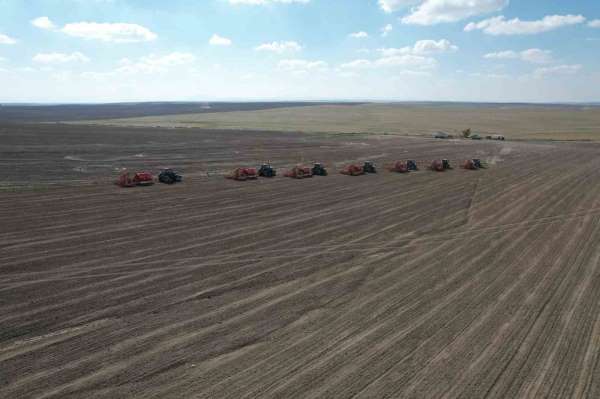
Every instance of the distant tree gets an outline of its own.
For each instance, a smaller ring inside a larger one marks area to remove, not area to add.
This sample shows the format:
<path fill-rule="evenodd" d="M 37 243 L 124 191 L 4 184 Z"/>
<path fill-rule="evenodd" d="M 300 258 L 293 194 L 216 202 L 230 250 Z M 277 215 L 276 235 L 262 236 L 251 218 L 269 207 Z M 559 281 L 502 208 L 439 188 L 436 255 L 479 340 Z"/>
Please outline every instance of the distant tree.
<path fill-rule="evenodd" d="M 462 131 L 462 134 L 464 138 L 469 138 L 471 134 L 471 129 L 469 128 L 467 129 Z"/>

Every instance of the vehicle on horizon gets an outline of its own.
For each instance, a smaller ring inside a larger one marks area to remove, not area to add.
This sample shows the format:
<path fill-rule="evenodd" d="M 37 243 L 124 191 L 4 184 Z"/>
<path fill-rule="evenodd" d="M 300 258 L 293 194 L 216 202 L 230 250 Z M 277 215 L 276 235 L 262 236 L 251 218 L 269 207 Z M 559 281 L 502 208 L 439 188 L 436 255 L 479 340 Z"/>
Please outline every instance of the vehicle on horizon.
<path fill-rule="evenodd" d="M 312 170 L 312 174 L 315 176 L 327 176 L 328 174 L 327 169 L 320 163 L 314 163 Z"/>
<path fill-rule="evenodd" d="M 271 178 L 276 176 L 276 171 L 269 162 L 265 164 L 262 164 L 258 171 L 258 175 L 261 177 Z"/>
<path fill-rule="evenodd" d="M 154 184 L 154 176 L 149 172 L 144 171 L 136 172 L 132 174 L 129 171 L 125 170 L 119 175 L 119 178 L 116 183 L 118 186 L 123 187 L 148 186 Z"/>
<path fill-rule="evenodd" d="M 365 173 L 377 173 L 376 167 L 373 161 L 365 161 L 363 165 L 363 169 Z"/>
<path fill-rule="evenodd" d="M 285 177 L 295 178 L 298 179 L 309 178 L 313 177 L 312 169 L 310 167 L 303 165 L 297 165 L 291 169 L 284 174 Z"/>
<path fill-rule="evenodd" d="M 182 182 L 183 178 L 182 176 L 172 169 L 165 169 L 160 172 L 160 173 L 158 177 L 159 182 L 166 184 L 172 184 L 180 182 Z"/>
<path fill-rule="evenodd" d="M 248 167 L 238 167 L 231 172 L 225 176 L 226 178 L 238 181 L 255 180 L 258 178 L 258 174 L 256 168 Z"/>

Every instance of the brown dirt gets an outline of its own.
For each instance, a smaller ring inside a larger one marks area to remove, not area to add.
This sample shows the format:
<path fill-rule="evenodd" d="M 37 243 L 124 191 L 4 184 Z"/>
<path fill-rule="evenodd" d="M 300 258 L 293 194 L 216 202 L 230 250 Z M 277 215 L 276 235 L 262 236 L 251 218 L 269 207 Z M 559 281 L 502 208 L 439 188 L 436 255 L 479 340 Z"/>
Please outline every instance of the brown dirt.
<path fill-rule="evenodd" d="M 10 141 L 12 129 L 4 130 L 3 159 L 12 159 L 30 186 L 46 175 L 44 182 L 97 182 L 42 190 L 20 189 L 0 194 L 0 398 L 253 398 L 258 397 L 301 398 L 435 398 L 600 397 L 600 215 L 599 146 L 592 144 L 543 144 L 449 141 L 401 138 L 381 139 L 352 137 L 326 138 L 279 134 L 123 130 L 112 137 L 106 130 L 79 127 L 78 133 L 60 127 L 52 128 L 23 127 L 20 144 Z M 430 159 L 444 155 L 453 160 L 476 156 L 491 162 L 491 168 L 481 171 L 418 172 L 405 175 L 387 173 L 357 177 L 339 175 L 298 181 L 282 178 L 242 183 L 224 180 L 219 174 L 238 162 L 256 163 L 263 159 L 265 153 L 280 167 L 292 165 L 301 157 L 325 161 L 331 167 L 347 161 L 371 158 L 380 163 L 398 158 Z M 112 167 L 121 165 L 120 155 L 134 153 L 136 145 L 146 146 L 145 157 L 132 159 L 130 166 L 184 165 L 187 173 L 183 185 L 118 190 L 96 175 L 61 175 L 64 152 L 108 159 Z M 42 150 L 45 139 L 56 146 Z"/>

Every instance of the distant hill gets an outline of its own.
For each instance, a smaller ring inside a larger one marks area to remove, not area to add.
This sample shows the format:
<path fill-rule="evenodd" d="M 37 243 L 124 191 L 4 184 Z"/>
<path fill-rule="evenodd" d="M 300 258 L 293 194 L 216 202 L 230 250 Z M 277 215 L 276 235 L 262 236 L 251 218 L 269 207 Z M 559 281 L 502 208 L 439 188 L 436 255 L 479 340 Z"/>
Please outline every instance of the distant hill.
<path fill-rule="evenodd" d="M 0 104 L 0 122 L 46 122 L 73 121 L 95 119 L 104 119 L 182 114 L 197 113 L 207 113 L 237 111 L 244 111 L 303 106 L 320 105 L 324 103 L 314 102 L 216 102 L 212 103 L 202 102 L 145 102 L 142 103 L 79 104 L 54 104 L 50 105 L 34 104 Z"/>

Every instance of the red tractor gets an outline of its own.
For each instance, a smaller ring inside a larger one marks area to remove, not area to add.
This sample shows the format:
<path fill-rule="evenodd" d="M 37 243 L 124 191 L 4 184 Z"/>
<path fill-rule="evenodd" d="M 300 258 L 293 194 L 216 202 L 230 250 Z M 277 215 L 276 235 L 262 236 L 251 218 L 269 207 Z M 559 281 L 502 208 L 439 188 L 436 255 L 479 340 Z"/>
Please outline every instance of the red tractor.
<path fill-rule="evenodd" d="M 233 170 L 230 174 L 226 175 L 226 178 L 238 181 L 254 180 L 258 178 L 258 173 L 256 168 L 246 167 L 241 167 Z"/>
<path fill-rule="evenodd" d="M 470 159 L 463 161 L 462 165 L 460 166 L 464 169 L 471 170 L 477 170 L 478 168 L 475 163 L 474 160 Z"/>
<path fill-rule="evenodd" d="M 351 165 L 347 165 L 339 172 L 342 174 L 352 176 L 357 176 L 365 174 L 365 171 L 363 166 L 355 164 L 349 164 Z"/>
<path fill-rule="evenodd" d="M 132 174 L 127 171 L 123 171 L 120 175 L 116 183 L 118 185 L 121 187 L 149 186 L 154 184 L 154 179 L 153 175 L 149 172 L 137 172 L 132 175 Z"/>
<path fill-rule="evenodd" d="M 401 161 L 396 161 L 393 165 L 389 167 L 389 171 L 393 172 L 402 173 L 407 173 L 409 172 L 409 168 L 407 162 Z"/>
<path fill-rule="evenodd" d="M 430 167 L 431 170 L 441 172 L 447 170 L 452 169 L 449 160 L 445 159 L 441 159 L 443 160 L 436 160 L 432 161 L 432 163 Z"/>
<path fill-rule="evenodd" d="M 313 173 L 311 168 L 307 166 L 302 165 L 298 165 L 288 171 L 284 174 L 285 177 L 296 178 L 298 179 L 307 178 L 313 177 Z"/>
<path fill-rule="evenodd" d="M 461 166 L 465 169 L 472 170 L 476 170 L 484 168 L 484 163 L 483 165 L 480 159 L 468 159 L 463 162 Z"/>

